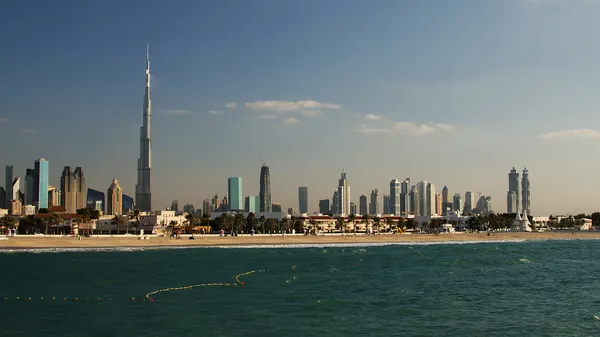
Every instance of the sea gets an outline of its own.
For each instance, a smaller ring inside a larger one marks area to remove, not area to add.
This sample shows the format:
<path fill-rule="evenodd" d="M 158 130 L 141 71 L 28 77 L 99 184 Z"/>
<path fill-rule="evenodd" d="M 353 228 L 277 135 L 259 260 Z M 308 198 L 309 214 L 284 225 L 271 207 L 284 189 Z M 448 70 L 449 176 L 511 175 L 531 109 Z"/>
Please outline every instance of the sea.
<path fill-rule="evenodd" d="M 290 246 L 140 249 L 52 250 L 0 250 L 0 336 L 329 336 L 600 336 L 600 240 L 549 240 L 544 241 L 503 241 L 471 243 L 415 243 L 364 245 L 310 245 Z"/>

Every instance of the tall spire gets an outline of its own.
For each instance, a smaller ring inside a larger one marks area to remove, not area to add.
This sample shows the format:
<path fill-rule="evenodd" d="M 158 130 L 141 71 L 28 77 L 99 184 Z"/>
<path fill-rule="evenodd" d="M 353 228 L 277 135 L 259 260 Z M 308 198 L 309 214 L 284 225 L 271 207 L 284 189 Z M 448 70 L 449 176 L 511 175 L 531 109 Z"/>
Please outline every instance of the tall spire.
<path fill-rule="evenodd" d="M 149 45 L 147 43 L 146 50 L 145 88 L 143 107 L 143 123 L 140 129 L 140 155 L 138 161 L 137 181 L 136 190 L 136 201 L 135 199 L 136 208 L 142 211 L 148 212 L 152 211 L 151 206 L 151 110 L 150 87 Z"/>

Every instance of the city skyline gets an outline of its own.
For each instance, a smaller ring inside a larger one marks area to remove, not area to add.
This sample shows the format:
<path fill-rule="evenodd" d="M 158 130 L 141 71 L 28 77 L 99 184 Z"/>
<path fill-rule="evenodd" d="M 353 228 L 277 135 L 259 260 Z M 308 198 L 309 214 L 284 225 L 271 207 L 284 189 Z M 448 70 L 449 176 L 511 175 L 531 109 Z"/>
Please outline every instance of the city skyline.
<path fill-rule="evenodd" d="M 152 45 L 153 72 L 152 189 L 161 192 L 153 197 L 153 210 L 168 207 L 174 198 L 197 205 L 215 193 L 226 194 L 225 180 L 233 175 L 245 178 L 244 194 L 259 195 L 259 151 L 269 161 L 272 203 L 296 207 L 299 186 L 310 187 L 309 211 L 315 211 L 319 199 L 330 198 L 341 168 L 346 168 L 352 189 L 351 201 L 359 206 L 359 195 L 369 196 L 371 190 L 388 191 L 390 179 L 426 180 L 450 188 L 450 196 L 472 190 L 492 197 L 495 212 L 504 212 L 507 196 L 506 171 L 511 167 L 528 168 L 531 172 L 531 209 L 534 214 L 594 212 L 599 160 L 590 157 L 600 136 L 596 112 L 600 106 L 600 66 L 595 56 L 600 48 L 588 42 L 594 38 L 600 6 L 599 2 L 513 0 L 489 3 L 477 1 L 436 2 L 429 4 L 382 1 L 376 4 L 333 0 L 326 3 L 309 0 L 302 3 L 238 4 L 225 16 L 225 2 L 183 2 L 178 6 L 158 4 L 139 17 L 138 6 L 111 1 L 101 4 L 10 3 L 0 16 L 0 29 L 15 32 L 3 42 L 9 52 L 0 55 L 5 71 L 0 79 L 0 140 L 8 144 L 0 167 L 11 164 L 23 187 L 32 160 L 42 157 L 50 161 L 49 185 L 59 186 L 61 168 L 72 164 L 85 168 L 86 185 L 101 190 L 116 176 L 127 195 L 136 195 L 136 160 L 140 151 L 140 96 L 144 46 Z M 223 22 L 232 29 L 207 29 L 204 24 Z M 582 188 L 563 176 L 576 176 L 588 182 Z M 382 157 L 381 166 L 357 157 Z M 146 30 L 133 29 L 149 22 L 155 22 Z"/>

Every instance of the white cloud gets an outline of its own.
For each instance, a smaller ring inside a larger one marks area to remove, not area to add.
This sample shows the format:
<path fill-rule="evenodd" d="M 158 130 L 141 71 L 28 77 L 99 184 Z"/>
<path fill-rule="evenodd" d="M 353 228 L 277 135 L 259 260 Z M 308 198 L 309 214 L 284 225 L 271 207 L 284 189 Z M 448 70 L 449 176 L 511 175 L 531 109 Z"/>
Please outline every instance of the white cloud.
<path fill-rule="evenodd" d="M 316 117 L 322 115 L 322 112 L 319 110 L 303 110 L 301 113 L 303 116 L 311 118 L 312 117 Z"/>
<path fill-rule="evenodd" d="M 542 139 L 571 138 L 600 138 L 600 132 L 592 129 L 571 129 L 569 130 L 561 130 L 545 133 L 539 136 Z"/>
<path fill-rule="evenodd" d="M 299 120 L 293 117 L 289 117 L 289 118 L 284 119 L 282 123 L 284 125 L 288 125 L 286 126 L 297 124 L 299 123 Z"/>
<path fill-rule="evenodd" d="M 221 114 L 222 112 L 215 110 L 209 110 L 208 113 L 211 114 L 215 115 L 216 114 Z"/>
<path fill-rule="evenodd" d="M 38 130 L 37 129 L 29 128 L 24 128 L 26 129 L 21 129 L 20 132 L 22 133 L 33 134 L 38 133 Z"/>
<path fill-rule="evenodd" d="M 336 104 L 319 102 L 312 100 L 289 101 L 267 100 L 263 100 L 261 101 L 249 102 L 245 103 L 246 107 L 253 110 L 270 110 L 279 112 L 283 112 L 296 111 L 308 109 L 341 109 L 343 106 Z"/>
<path fill-rule="evenodd" d="M 382 119 L 382 116 L 371 113 L 364 115 L 364 118 L 368 120 L 377 121 Z"/>
<path fill-rule="evenodd" d="M 368 135 L 391 134 L 398 134 L 405 135 L 420 136 L 434 133 L 454 130 L 455 126 L 447 124 L 435 123 L 437 124 L 418 124 L 410 122 L 396 122 L 389 124 L 385 124 L 388 126 L 374 127 L 369 125 L 363 124 L 353 130 Z"/>
<path fill-rule="evenodd" d="M 191 111 L 187 110 L 183 110 L 173 109 L 172 110 L 168 110 L 164 111 L 165 114 L 176 115 L 182 115 L 187 114 Z"/>
<path fill-rule="evenodd" d="M 4 117 L 0 117 L 0 123 L 4 123 L 7 122 L 7 118 Z"/>
<path fill-rule="evenodd" d="M 233 110 L 237 108 L 237 103 L 235 102 L 230 102 L 223 105 L 228 109 L 229 109 Z"/>
<path fill-rule="evenodd" d="M 259 115 L 258 118 L 265 119 L 275 119 L 279 117 L 279 115 L 271 114 L 262 114 L 264 115 Z"/>

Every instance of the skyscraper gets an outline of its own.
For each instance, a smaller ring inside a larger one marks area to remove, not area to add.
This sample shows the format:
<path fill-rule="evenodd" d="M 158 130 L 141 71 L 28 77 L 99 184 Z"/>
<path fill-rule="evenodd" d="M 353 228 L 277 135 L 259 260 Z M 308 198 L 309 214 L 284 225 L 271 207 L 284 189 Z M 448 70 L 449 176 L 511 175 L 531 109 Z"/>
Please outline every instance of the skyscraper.
<path fill-rule="evenodd" d="M 138 158 L 137 181 L 135 196 L 136 207 L 143 212 L 148 212 L 152 211 L 151 202 L 151 110 L 150 87 L 149 51 L 147 46 L 146 59 L 145 86 L 145 90 L 143 108 L 143 124 L 140 130 L 140 157 Z"/>
<path fill-rule="evenodd" d="M 209 199 L 204 199 L 203 203 L 202 212 L 203 214 L 210 215 L 212 212 L 211 200 Z"/>
<path fill-rule="evenodd" d="M 340 199 L 340 207 L 339 214 L 349 214 L 350 208 L 350 187 L 348 184 L 347 175 L 346 177 L 345 169 L 341 174 L 341 178 L 339 179 L 338 190 L 338 195 Z M 340 188 L 342 193 L 339 193 Z"/>
<path fill-rule="evenodd" d="M 319 201 L 319 213 L 324 214 L 329 213 L 331 212 L 330 205 L 330 200 L 328 199 L 324 199 Z"/>
<path fill-rule="evenodd" d="M 244 211 L 244 200 L 242 190 L 242 177 L 230 177 L 228 180 L 228 187 L 229 203 L 230 207 L 228 208 L 232 211 Z"/>
<path fill-rule="evenodd" d="M 176 215 L 179 211 L 179 201 L 177 200 L 173 200 L 171 205 L 170 210 L 175 211 L 176 213 Z"/>
<path fill-rule="evenodd" d="M 473 208 L 475 205 L 475 197 L 473 193 L 474 192 L 468 191 L 466 192 L 465 193 L 465 199 L 464 208 L 463 210 L 465 214 L 467 214 L 471 213 Z"/>
<path fill-rule="evenodd" d="M 427 198 L 428 182 L 426 181 L 419 181 L 416 185 L 417 190 L 419 195 L 419 215 L 424 216 L 430 215 L 428 212 L 427 203 L 428 205 Z"/>
<path fill-rule="evenodd" d="M 11 200 L 20 200 L 20 192 L 21 194 L 20 187 L 20 177 L 17 177 L 13 179 L 11 189 L 12 189 L 12 193 Z"/>
<path fill-rule="evenodd" d="M 401 193 L 400 208 L 400 212 L 403 214 L 408 214 L 411 212 L 410 205 L 410 178 L 406 178 L 401 184 Z"/>
<path fill-rule="evenodd" d="M 528 172 L 527 168 L 524 168 L 522 172 L 521 190 L 522 194 L 522 210 L 526 210 L 527 214 L 531 216 L 530 205 L 530 182 L 528 176 Z"/>
<path fill-rule="evenodd" d="M 383 214 L 389 214 L 391 213 L 390 208 L 390 196 L 386 194 L 384 194 L 382 203 L 383 205 Z"/>
<path fill-rule="evenodd" d="M 357 213 L 357 208 L 355 203 L 354 202 L 350 202 L 350 214 L 352 214 L 356 215 Z"/>
<path fill-rule="evenodd" d="M 87 190 L 85 186 L 85 177 L 81 167 L 76 167 L 75 171 L 71 171 L 70 166 L 65 166 L 61 176 L 61 205 L 65 208 L 67 213 L 75 213 L 77 209 L 79 209 L 87 207 L 87 195 L 86 197 Z"/>
<path fill-rule="evenodd" d="M 303 187 L 299 187 L 298 191 L 299 193 L 299 211 L 301 214 L 308 213 L 308 187 L 304 186 Z"/>
<path fill-rule="evenodd" d="M 389 213 L 398 216 L 401 214 L 401 182 L 397 179 L 393 179 L 390 183 L 389 206 L 388 204 Z"/>
<path fill-rule="evenodd" d="M 368 207 L 367 198 L 365 195 L 361 195 L 359 199 L 359 211 L 360 215 L 364 215 L 368 214 Z"/>
<path fill-rule="evenodd" d="M 0 206 L 5 208 L 8 209 L 10 205 L 10 200 L 12 199 L 13 193 L 12 187 L 13 179 L 13 166 L 11 165 L 6 165 L 5 170 L 5 203 L 1 205 Z"/>
<path fill-rule="evenodd" d="M 47 160 L 43 158 L 39 158 L 41 159 L 36 160 L 34 164 L 35 179 L 34 190 L 33 192 L 34 196 L 33 205 L 37 206 L 38 210 L 42 208 L 48 208 L 48 186 L 49 168 L 49 164 Z"/>
<path fill-rule="evenodd" d="M 255 214 L 259 213 L 259 208 L 260 200 L 259 196 L 247 196 L 245 199 L 245 212 L 251 212 Z"/>
<path fill-rule="evenodd" d="M 100 211 L 104 212 L 106 204 L 105 199 L 105 193 L 97 190 L 92 189 L 88 189 L 87 191 L 86 202 L 86 207 L 99 210 Z"/>
<path fill-rule="evenodd" d="M 35 180 L 36 182 L 35 174 L 35 170 L 33 169 L 26 169 L 25 184 L 25 205 L 33 205 L 35 197 L 34 198 L 35 192 Z"/>
<path fill-rule="evenodd" d="M 114 178 L 110 186 L 107 191 L 106 198 L 107 199 L 106 212 L 107 215 L 122 215 L 122 201 L 123 195 L 122 190 L 116 178 Z"/>
<path fill-rule="evenodd" d="M 370 195 L 369 212 L 369 214 L 374 215 L 378 214 L 379 213 L 378 196 L 378 189 L 373 189 Z"/>
<path fill-rule="evenodd" d="M 435 214 L 440 215 L 444 214 L 444 212 L 442 206 L 442 196 L 440 193 L 436 193 L 435 196 Z"/>
<path fill-rule="evenodd" d="M 509 182 L 509 187 L 507 195 L 507 213 L 518 213 L 520 208 L 520 203 L 519 186 L 519 174 L 514 166 L 508 174 Z M 514 205 L 512 202 L 513 197 L 511 193 L 513 191 L 516 196 Z"/>
<path fill-rule="evenodd" d="M 458 212 L 458 214 L 462 214 L 463 212 L 463 208 L 462 210 L 463 204 L 463 203 L 461 195 L 458 193 L 456 193 L 453 198 L 453 210 Z"/>
<path fill-rule="evenodd" d="M 271 190 L 270 175 L 269 167 L 263 163 L 260 174 L 260 190 L 259 194 L 260 200 L 260 212 L 272 212 L 271 194 Z"/>
<path fill-rule="evenodd" d="M 426 202 L 427 206 L 426 209 L 426 213 L 425 215 L 429 216 L 434 215 L 436 214 L 435 210 L 436 204 L 435 194 L 436 194 L 435 186 L 432 182 L 427 184 L 426 197 Z"/>

